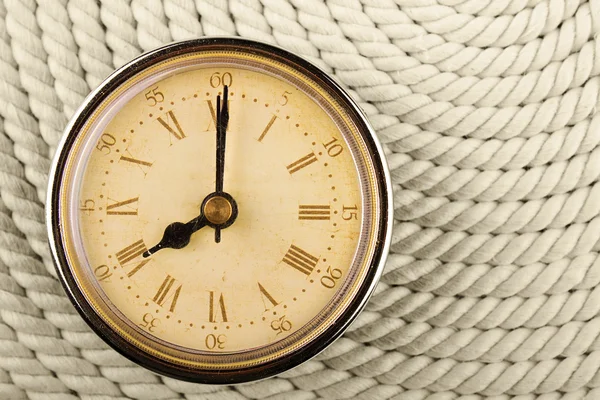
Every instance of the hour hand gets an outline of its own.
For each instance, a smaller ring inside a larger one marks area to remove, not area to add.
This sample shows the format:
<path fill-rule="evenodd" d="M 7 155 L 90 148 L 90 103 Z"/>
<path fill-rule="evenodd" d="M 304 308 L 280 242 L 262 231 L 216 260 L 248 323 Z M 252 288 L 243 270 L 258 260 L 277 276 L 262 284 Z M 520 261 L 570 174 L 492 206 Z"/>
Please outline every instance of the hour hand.
<path fill-rule="evenodd" d="M 146 258 L 160 250 L 166 248 L 181 249 L 189 244 L 191 237 L 191 235 L 203 227 L 207 225 L 207 221 L 204 215 L 202 214 L 186 223 L 176 222 L 170 224 L 166 227 L 162 238 L 159 243 L 143 253 L 142 257 Z"/>

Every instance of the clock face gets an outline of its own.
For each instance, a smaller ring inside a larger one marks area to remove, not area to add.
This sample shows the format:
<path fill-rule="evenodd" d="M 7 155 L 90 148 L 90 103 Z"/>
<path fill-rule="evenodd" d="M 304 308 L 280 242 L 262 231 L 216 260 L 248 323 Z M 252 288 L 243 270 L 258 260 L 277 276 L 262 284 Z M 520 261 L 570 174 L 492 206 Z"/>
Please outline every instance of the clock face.
<path fill-rule="evenodd" d="M 113 346 L 149 368 L 184 379 L 219 383 L 210 370 L 226 371 L 228 382 L 265 377 L 310 357 L 342 332 L 372 292 L 389 237 L 389 192 L 380 152 L 362 117 L 335 85 L 303 62 L 296 64 L 267 46 L 229 39 L 210 46 L 200 40 L 145 56 L 142 63 L 124 69 L 92 97 L 74 121 L 57 160 L 51 198 L 50 224 L 53 248 L 63 283 L 85 319 Z"/>
<path fill-rule="evenodd" d="M 107 298 L 130 320 L 157 337 L 170 343 L 197 350 L 236 351 L 264 345 L 283 339 L 311 320 L 333 297 L 338 281 L 348 274 L 357 247 L 363 208 L 357 171 L 340 131 L 326 112 L 306 94 L 286 81 L 255 71 L 230 66 L 192 69 L 160 80 L 145 92 L 139 93 L 120 108 L 105 129 L 83 175 L 81 191 L 80 230 L 89 263 L 108 278 L 98 281 Z M 238 216 L 230 226 L 222 230 L 220 243 L 216 243 L 214 229 L 206 227 L 194 233 L 188 245 L 181 249 L 164 249 L 144 258 L 143 253 L 161 240 L 166 226 L 175 221 L 186 222 L 198 216 L 205 197 L 215 191 L 216 145 L 216 101 L 224 86 L 211 87 L 210 80 L 223 75 L 229 85 L 229 118 L 225 156 L 224 190 L 237 202 Z M 219 344 L 197 338 L 216 333 Z"/>

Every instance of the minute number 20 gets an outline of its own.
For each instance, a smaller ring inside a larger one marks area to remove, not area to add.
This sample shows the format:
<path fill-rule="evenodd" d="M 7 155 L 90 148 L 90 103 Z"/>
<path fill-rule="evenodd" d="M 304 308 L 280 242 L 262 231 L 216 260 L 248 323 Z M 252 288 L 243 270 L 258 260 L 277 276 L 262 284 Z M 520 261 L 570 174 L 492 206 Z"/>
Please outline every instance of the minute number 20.
<path fill-rule="evenodd" d="M 329 266 L 327 269 L 327 274 L 322 277 L 321 277 L 320 281 L 322 285 L 326 288 L 331 289 L 335 287 L 337 283 L 337 282 L 342 276 L 342 272 L 340 269 Z"/>

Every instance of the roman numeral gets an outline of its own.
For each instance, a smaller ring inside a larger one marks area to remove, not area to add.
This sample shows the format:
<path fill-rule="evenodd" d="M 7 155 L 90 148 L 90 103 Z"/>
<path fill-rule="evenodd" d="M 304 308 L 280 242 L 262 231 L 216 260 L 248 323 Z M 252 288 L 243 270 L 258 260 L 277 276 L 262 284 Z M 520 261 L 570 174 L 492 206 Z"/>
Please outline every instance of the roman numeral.
<path fill-rule="evenodd" d="M 258 141 L 261 142 L 268 132 L 277 118 L 279 118 L 275 115 L 273 115 L 269 122 L 267 124 L 260 136 L 259 135 Z"/>
<path fill-rule="evenodd" d="M 209 111 L 211 116 L 212 124 L 210 121 L 206 131 L 212 130 L 211 129 L 214 125 L 216 128 L 216 110 L 212 100 L 206 100 Z"/>
<path fill-rule="evenodd" d="M 153 163 L 137 159 L 133 157 L 125 156 L 122 155 L 120 158 L 120 161 L 131 163 L 131 164 L 135 165 L 141 169 L 145 176 L 147 173 L 149 168 L 152 167 Z"/>
<path fill-rule="evenodd" d="M 223 322 L 228 322 L 224 298 L 223 294 L 221 294 L 215 304 L 216 297 L 214 292 L 210 290 L 209 295 L 209 322 L 217 322 L 218 318 L 218 313 L 220 309 L 221 318 Z"/>
<path fill-rule="evenodd" d="M 147 250 L 145 245 L 143 241 L 139 240 L 131 245 L 126 247 L 115 254 L 119 263 L 122 267 L 135 259 L 141 255 Z M 150 261 L 150 259 L 143 259 L 135 265 L 133 269 L 128 272 L 127 276 L 131 277 Z"/>
<path fill-rule="evenodd" d="M 182 288 L 182 284 L 174 288 L 175 279 L 169 275 L 167 275 L 155 295 L 153 301 L 157 304 L 162 307 L 170 300 L 170 305 L 169 309 L 172 313 L 175 310 L 176 304 Z"/>
<path fill-rule="evenodd" d="M 212 101 L 213 100 L 206 100 L 209 111 L 211 116 L 211 120 L 208 125 L 206 131 L 208 131 L 212 129 L 216 129 L 216 110 L 215 106 Z M 230 107 L 231 102 L 232 101 L 228 99 L 228 107 Z"/>
<path fill-rule="evenodd" d="M 262 286 L 260 282 L 257 282 L 261 296 L 261 297 L 265 311 L 269 311 L 269 307 L 267 307 L 267 303 L 265 299 L 270 303 L 271 303 L 273 307 L 278 305 L 279 304 L 267 290 Z"/>
<path fill-rule="evenodd" d="M 130 277 L 131 277 L 136 273 L 144 266 L 149 262 L 150 262 L 150 259 L 144 259 L 138 263 L 132 270 L 128 272 L 127 276 Z"/>
<path fill-rule="evenodd" d="M 294 162 L 286 167 L 287 168 L 289 173 L 292 174 L 313 163 L 317 161 L 317 158 L 313 151 L 307 155 Z"/>
<path fill-rule="evenodd" d="M 107 215 L 138 215 L 138 210 L 137 205 L 135 207 L 131 204 L 138 202 L 138 196 L 124 201 L 118 202 L 109 198 L 110 201 L 115 201 L 114 203 L 106 206 Z"/>
<path fill-rule="evenodd" d="M 330 205 L 299 205 L 298 220 L 330 220 L 331 212 Z"/>
<path fill-rule="evenodd" d="M 182 139 L 186 136 L 181 127 L 173 111 L 168 111 L 166 114 L 166 122 L 162 117 L 158 117 L 157 120 L 168 132 L 178 140 Z M 171 122 L 174 124 L 175 129 L 171 126 Z"/>
<path fill-rule="evenodd" d="M 298 247 L 292 244 L 290 248 L 284 257 L 282 261 L 301 272 L 308 275 L 312 272 L 318 261 L 318 258 L 310 254 Z"/>
<path fill-rule="evenodd" d="M 141 256 L 147 250 L 143 240 L 140 240 L 124 248 L 115 254 L 119 263 L 123 266 L 137 257 Z"/>

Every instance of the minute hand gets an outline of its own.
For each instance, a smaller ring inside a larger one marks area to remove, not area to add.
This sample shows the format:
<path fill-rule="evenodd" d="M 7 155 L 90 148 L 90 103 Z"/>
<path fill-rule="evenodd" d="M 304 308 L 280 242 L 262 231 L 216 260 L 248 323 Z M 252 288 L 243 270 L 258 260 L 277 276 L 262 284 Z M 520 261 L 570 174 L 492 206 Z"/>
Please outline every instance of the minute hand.
<path fill-rule="evenodd" d="M 228 101 L 228 86 L 224 85 L 223 102 L 222 107 L 220 96 L 217 97 L 217 106 L 216 115 L 217 119 L 216 128 L 216 182 L 215 193 L 223 193 L 225 160 L 226 136 L 229 118 Z M 215 229 L 215 242 L 219 243 L 221 239 L 221 227 L 217 226 Z"/>
<path fill-rule="evenodd" d="M 228 86 L 224 86 L 223 101 L 221 106 L 220 96 L 217 97 L 217 113 L 216 152 L 216 184 L 215 191 L 219 193 L 223 192 L 224 180 L 225 155 L 227 127 L 229 119 L 228 100 Z"/>

